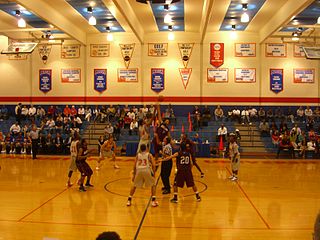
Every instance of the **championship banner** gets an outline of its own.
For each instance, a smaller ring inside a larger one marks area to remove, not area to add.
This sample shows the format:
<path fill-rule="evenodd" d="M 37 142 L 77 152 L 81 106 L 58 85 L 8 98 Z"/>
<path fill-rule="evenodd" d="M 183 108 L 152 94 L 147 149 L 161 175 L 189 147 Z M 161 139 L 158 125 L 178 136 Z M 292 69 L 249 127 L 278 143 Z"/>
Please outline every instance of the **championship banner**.
<path fill-rule="evenodd" d="M 107 69 L 94 69 L 94 89 L 99 92 L 101 93 L 107 89 Z"/>
<path fill-rule="evenodd" d="M 128 70 L 130 63 L 133 53 L 135 45 L 134 43 L 132 44 L 119 44 L 121 49 L 121 53 L 126 67 Z"/>
<path fill-rule="evenodd" d="M 40 69 L 39 72 L 39 90 L 45 93 L 49 92 L 52 88 L 52 70 L 50 69 Z"/>
<path fill-rule="evenodd" d="M 224 63 L 224 43 L 210 43 L 210 64 L 213 66 L 217 68 L 223 65 Z"/>
<path fill-rule="evenodd" d="M 52 45 L 46 44 L 38 44 L 38 50 L 40 57 L 44 64 L 46 64 L 52 48 Z"/>
<path fill-rule="evenodd" d="M 160 91 L 164 90 L 165 78 L 165 69 L 163 68 L 152 68 L 151 71 L 151 89 L 156 92 L 162 92 Z"/>
<path fill-rule="evenodd" d="M 235 56 L 238 57 L 255 57 L 256 55 L 256 44 L 254 43 L 235 43 Z"/>
<path fill-rule="evenodd" d="M 278 93 L 282 91 L 283 91 L 283 85 L 284 81 L 283 80 L 283 76 L 284 70 L 282 69 L 270 69 L 270 90 L 277 94 Z"/>
<path fill-rule="evenodd" d="M 178 45 L 180 52 L 184 67 L 187 68 L 192 52 L 194 45 L 194 43 L 178 43 Z"/>
<path fill-rule="evenodd" d="M 80 83 L 81 81 L 81 70 L 80 68 L 77 68 L 73 69 L 61 69 L 61 81 L 64 83 Z"/>
<path fill-rule="evenodd" d="M 186 89 L 189 82 L 190 77 L 192 72 L 192 68 L 179 68 L 180 75 L 185 89 Z"/>
<path fill-rule="evenodd" d="M 254 68 L 236 68 L 235 71 L 235 82 L 242 83 L 252 83 L 256 82 L 256 69 Z"/>
<path fill-rule="evenodd" d="M 293 73 L 294 83 L 314 83 L 315 75 L 315 69 L 293 69 Z"/>
<path fill-rule="evenodd" d="M 227 83 L 228 81 L 228 69 L 224 68 L 215 69 L 209 68 L 207 70 L 207 82 L 210 83 Z"/>
<path fill-rule="evenodd" d="M 110 51 L 110 44 L 90 44 L 90 57 L 109 57 Z"/>
<path fill-rule="evenodd" d="M 286 57 L 287 55 L 287 45 L 282 43 L 266 43 L 265 47 L 266 57 Z"/>
<path fill-rule="evenodd" d="M 78 44 L 62 44 L 61 47 L 61 58 L 65 59 L 69 59 L 78 58 L 80 57 L 80 45 Z"/>
<path fill-rule="evenodd" d="M 295 57 L 305 57 L 305 54 L 302 48 L 303 46 L 304 45 L 294 44 L 293 51 L 294 58 Z"/>
<path fill-rule="evenodd" d="M 168 43 L 148 43 L 148 56 L 157 57 L 169 56 L 168 55 Z"/>
<path fill-rule="evenodd" d="M 118 69 L 118 82 L 127 82 L 125 83 L 134 82 L 138 82 L 138 69 L 136 68 L 131 68 L 129 69 Z"/>

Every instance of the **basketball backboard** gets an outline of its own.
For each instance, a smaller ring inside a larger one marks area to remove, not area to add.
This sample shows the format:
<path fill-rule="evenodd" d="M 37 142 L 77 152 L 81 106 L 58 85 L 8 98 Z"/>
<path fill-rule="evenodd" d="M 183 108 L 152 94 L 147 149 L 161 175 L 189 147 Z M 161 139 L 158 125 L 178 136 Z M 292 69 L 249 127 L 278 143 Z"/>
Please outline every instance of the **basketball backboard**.
<path fill-rule="evenodd" d="M 32 53 L 35 48 L 36 47 L 38 43 L 30 42 L 23 42 L 25 43 L 19 42 L 15 42 L 10 44 L 7 49 L 1 51 L 1 54 L 28 54 Z"/>
<path fill-rule="evenodd" d="M 302 47 L 304 52 L 307 59 L 320 59 L 320 47 Z"/>

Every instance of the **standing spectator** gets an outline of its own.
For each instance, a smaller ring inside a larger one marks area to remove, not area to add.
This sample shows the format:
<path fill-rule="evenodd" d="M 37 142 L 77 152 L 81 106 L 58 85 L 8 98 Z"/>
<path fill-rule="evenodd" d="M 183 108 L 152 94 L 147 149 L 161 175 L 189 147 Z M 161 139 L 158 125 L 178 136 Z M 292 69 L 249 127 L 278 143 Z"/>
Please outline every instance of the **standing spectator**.
<path fill-rule="evenodd" d="M 21 103 L 17 103 L 19 104 L 15 107 L 15 112 L 16 120 L 18 123 L 19 125 L 21 122 L 21 112 L 22 110 Z"/>
<path fill-rule="evenodd" d="M 198 106 L 195 106 L 192 114 L 193 116 L 193 130 L 196 131 L 201 127 L 201 115 L 200 110 Z"/>
<path fill-rule="evenodd" d="M 32 157 L 33 159 L 37 159 L 38 148 L 39 140 L 39 130 L 36 125 L 33 125 L 31 130 L 29 134 L 29 138 L 30 136 L 32 147 L 31 145 L 32 151 Z"/>
<path fill-rule="evenodd" d="M 219 142 L 221 137 L 222 139 L 223 143 L 224 142 L 226 141 L 227 131 L 228 133 L 226 126 L 225 128 L 224 124 L 220 124 L 222 125 L 218 128 L 217 134 L 218 140 Z"/>
<path fill-rule="evenodd" d="M 303 106 L 300 106 L 297 111 L 296 113 L 297 115 L 297 120 L 300 122 L 305 122 L 304 119 L 304 111 L 302 107 Z"/>
<path fill-rule="evenodd" d="M 221 105 L 218 105 L 216 109 L 214 111 L 215 120 L 218 121 L 223 121 L 224 115 L 223 109 L 219 106 Z"/>

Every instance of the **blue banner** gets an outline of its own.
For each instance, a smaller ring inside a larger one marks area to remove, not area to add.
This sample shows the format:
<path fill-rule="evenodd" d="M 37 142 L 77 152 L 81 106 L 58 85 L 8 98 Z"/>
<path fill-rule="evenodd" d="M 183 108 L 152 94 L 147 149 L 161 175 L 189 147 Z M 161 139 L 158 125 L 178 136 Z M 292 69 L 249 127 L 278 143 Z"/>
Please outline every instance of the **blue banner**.
<path fill-rule="evenodd" d="M 283 91 L 283 69 L 270 69 L 270 87 L 271 91 L 276 92 L 274 93 L 278 93 L 282 91 Z"/>
<path fill-rule="evenodd" d="M 165 69 L 163 68 L 152 68 L 151 71 L 151 89 L 156 92 L 162 92 L 160 91 L 164 90 L 165 71 Z"/>
<path fill-rule="evenodd" d="M 107 88 L 107 69 L 94 69 L 94 89 L 100 93 L 106 90 Z"/>
<path fill-rule="evenodd" d="M 40 69 L 39 72 L 39 90 L 45 93 L 49 92 L 52 88 L 52 70 L 50 69 Z"/>

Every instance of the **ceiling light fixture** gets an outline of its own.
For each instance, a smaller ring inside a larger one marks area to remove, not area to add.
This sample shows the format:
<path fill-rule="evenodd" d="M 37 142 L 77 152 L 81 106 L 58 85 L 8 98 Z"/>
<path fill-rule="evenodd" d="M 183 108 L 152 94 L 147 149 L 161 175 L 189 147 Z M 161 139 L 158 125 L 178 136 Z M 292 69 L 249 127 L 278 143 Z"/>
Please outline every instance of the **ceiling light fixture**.
<path fill-rule="evenodd" d="M 113 34 L 111 33 L 111 29 L 108 25 L 106 28 L 107 34 L 107 41 L 111 42 L 112 40 L 113 42 Z"/>
<path fill-rule="evenodd" d="M 293 32 L 292 35 L 292 41 L 299 41 L 300 39 L 301 32 Z"/>
<path fill-rule="evenodd" d="M 168 38 L 169 41 L 173 41 L 175 38 L 173 31 L 172 33 L 173 29 L 173 26 L 171 25 L 169 25 L 168 28 L 169 31 Z"/>
<path fill-rule="evenodd" d="M 20 10 L 16 10 L 15 13 L 16 16 L 19 17 L 18 22 L 18 27 L 21 28 L 25 28 L 26 26 L 26 22 L 21 16 L 21 12 Z"/>
<path fill-rule="evenodd" d="M 245 12 L 241 15 L 241 22 L 242 22 L 246 23 L 244 22 L 249 22 L 250 19 L 248 14 Z M 247 3 L 243 3 L 242 6 L 243 11 L 247 11 L 248 7 L 248 4 Z"/>
<path fill-rule="evenodd" d="M 172 22 L 172 18 L 170 14 L 168 13 L 167 13 L 164 18 L 164 23 L 167 23 L 168 24 Z"/>
<path fill-rule="evenodd" d="M 317 24 L 320 24 L 320 15 L 317 20 Z"/>
<path fill-rule="evenodd" d="M 235 24 L 231 26 L 231 28 L 234 32 L 236 29 L 236 25 Z"/>
<path fill-rule="evenodd" d="M 90 6 L 91 7 L 87 7 L 87 12 L 91 14 L 91 17 L 89 19 L 89 24 L 93 26 L 96 25 L 97 22 L 95 17 L 93 15 L 93 8 Z"/>

